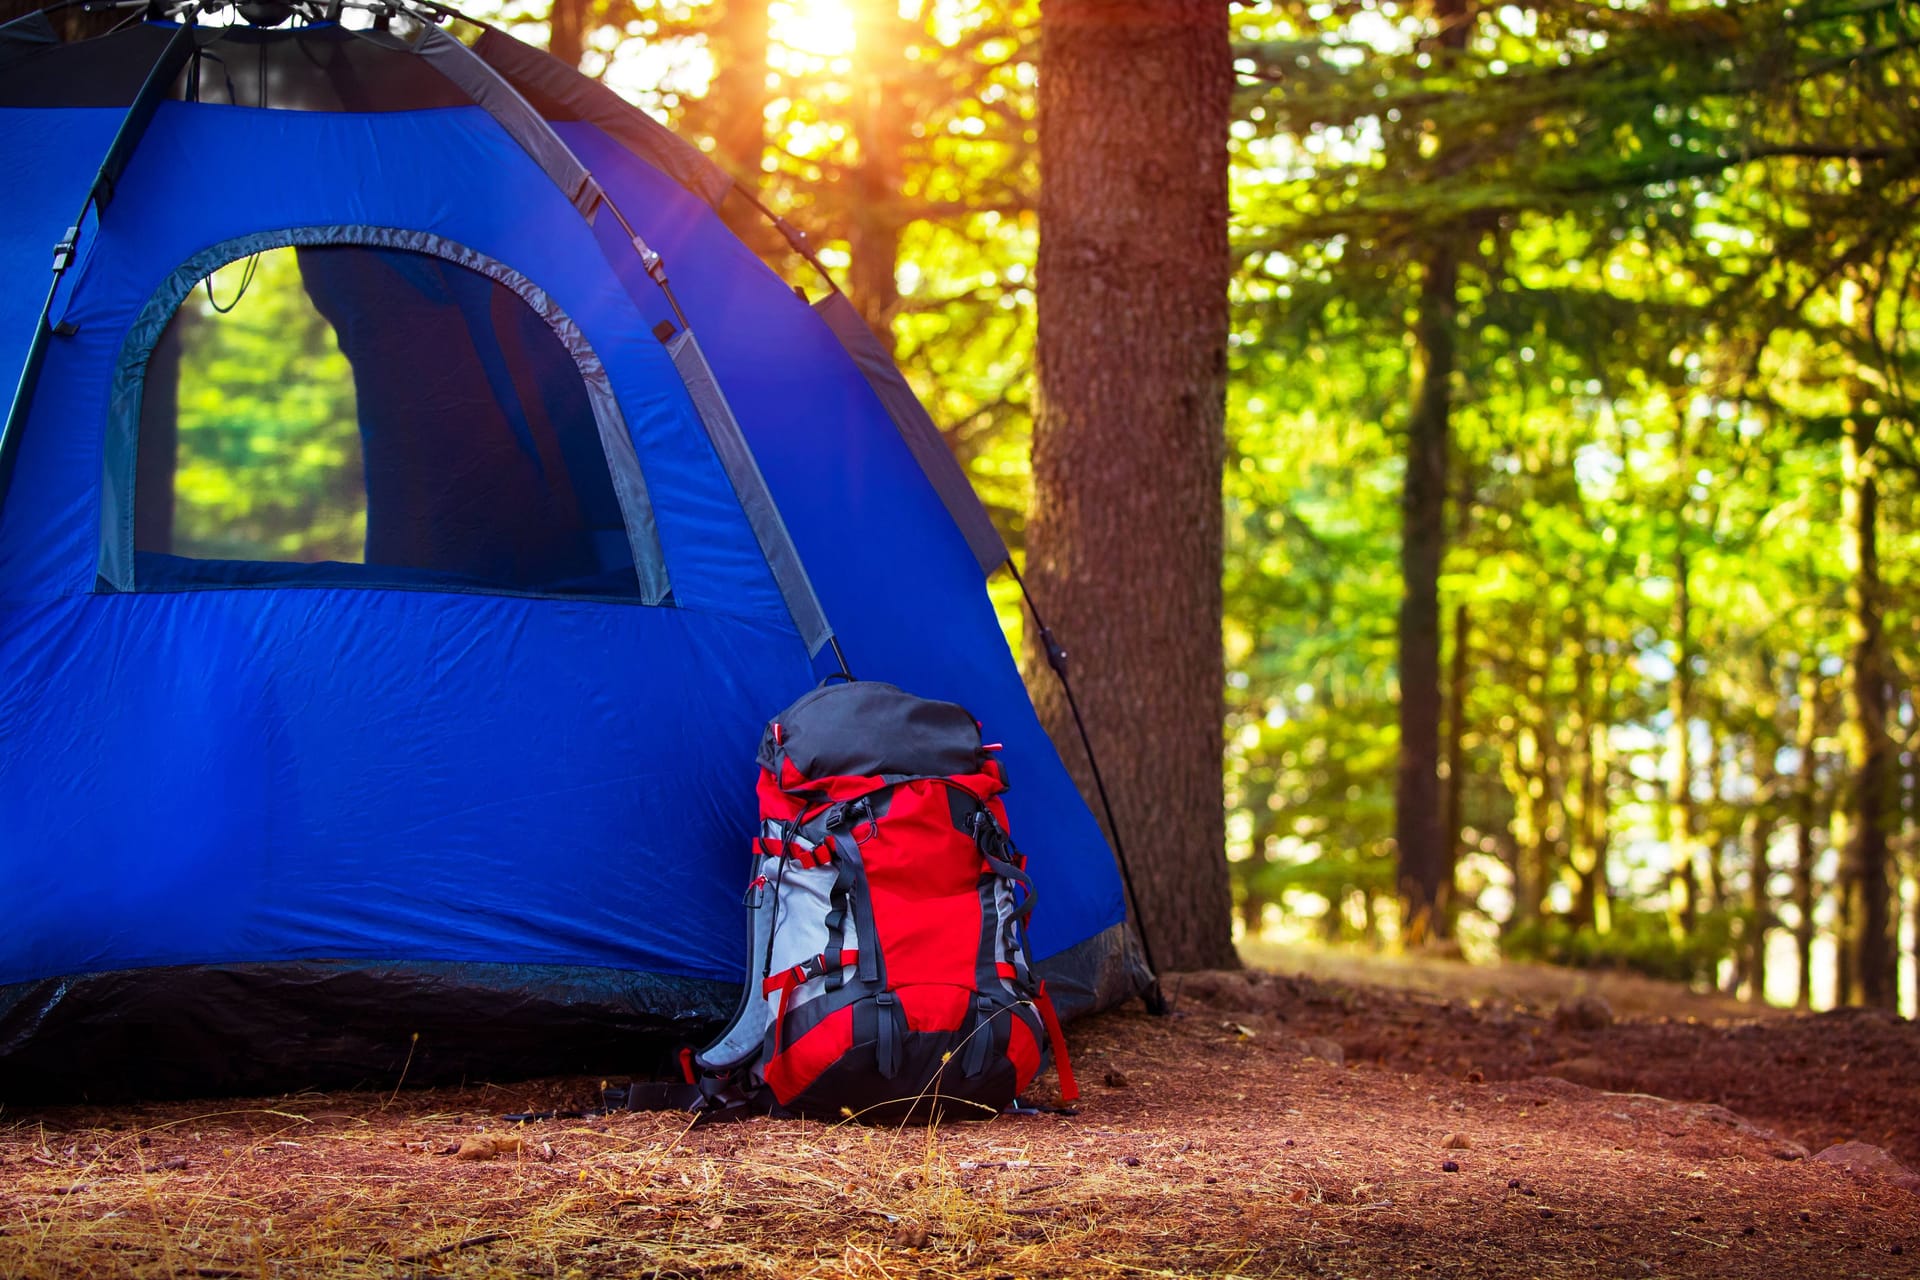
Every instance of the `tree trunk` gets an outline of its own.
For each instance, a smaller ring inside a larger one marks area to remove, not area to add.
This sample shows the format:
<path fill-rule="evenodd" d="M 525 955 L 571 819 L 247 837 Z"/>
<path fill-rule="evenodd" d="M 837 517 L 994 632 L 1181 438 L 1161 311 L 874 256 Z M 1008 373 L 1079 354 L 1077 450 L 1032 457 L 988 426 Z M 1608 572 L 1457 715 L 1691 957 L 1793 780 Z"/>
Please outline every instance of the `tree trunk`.
<path fill-rule="evenodd" d="M 1599 723 L 1604 704 L 1596 688 L 1605 685 L 1603 662 L 1594 658 L 1592 649 L 1583 634 L 1575 656 L 1575 706 L 1577 718 L 1573 728 L 1572 765 L 1573 780 L 1569 790 L 1568 839 L 1570 876 L 1574 893 L 1574 917 L 1577 923 L 1603 935 L 1611 931 L 1611 915 L 1606 886 L 1606 773 L 1608 768 L 1605 726 Z"/>
<path fill-rule="evenodd" d="M 1132 855 L 1144 929 L 1157 962 L 1170 970 L 1234 964 L 1222 789 L 1224 690 L 1221 576 L 1228 255 L 1227 133 L 1233 81 L 1227 7 L 1206 0 L 1042 0 L 1041 174 L 1037 384 L 1028 577 L 1060 640 L 1074 652 L 1076 683 Z M 1034 680 L 1038 708 L 1069 762 L 1082 759 L 1057 682 Z M 1040 670 L 1037 639 L 1029 635 L 1030 669 Z"/>
<path fill-rule="evenodd" d="M 1669 856 L 1669 925 L 1675 939 L 1683 939 L 1692 931 L 1697 917 L 1698 881 L 1694 843 L 1696 828 L 1694 811 L 1692 756 L 1689 732 L 1692 713 L 1692 659 L 1690 575 L 1685 490 L 1688 459 L 1683 422 L 1679 461 L 1681 489 L 1673 564 L 1674 594 L 1670 625 L 1674 649 L 1674 672 L 1669 688 L 1668 750 L 1671 766 L 1667 804 Z"/>
<path fill-rule="evenodd" d="M 1841 943 L 1849 957 L 1846 1002 L 1892 1009 L 1898 1001 L 1897 954 L 1892 927 L 1888 825 L 1893 777 L 1893 749 L 1888 730 L 1889 678 L 1882 628 L 1883 600 L 1877 545 L 1878 491 L 1874 451 L 1876 422 L 1868 419 L 1852 423 L 1843 444 L 1845 560 L 1849 575 L 1849 629 L 1852 646 L 1849 762 L 1852 772 L 1848 798 L 1849 838 L 1845 848 L 1847 925 Z"/>
<path fill-rule="evenodd" d="M 1796 831 L 1793 891 L 1797 917 L 1794 930 L 1797 965 L 1795 1004 L 1800 1009 L 1812 1008 L 1811 966 L 1816 898 L 1814 872 L 1817 851 L 1815 847 L 1815 818 L 1818 811 L 1816 772 L 1820 690 L 1816 657 L 1801 655 L 1798 679 L 1798 718 L 1796 734 L 1798 757 L 1795 778 Z"/>
<path fill-rule="evenodd" d="M 1506 927 L 1533 923 L 1540 918 L 1546 890 L 1547 772 L 1542 727 L 1550 721 L 1542 705 L 1546 686 L 1541 666 L 1546 660 L 1538 615 L 1530 620 L 1523 653 L 1524 673 L 1518 682 L 1522 703 L 1509 752 L 1508 781 L 1515 811 L 1510 825 L 1513 839 L 1514 906 Z"/>
<path fill-rule="evenodd" d="M 1445 551 L 1452 383 L 1455 371 L 1458 285 L 1457 229 L 1442 229 L 1428 248 L 1414 333 L 1421 371 L 1408 426 L 1402 506 L 1401 564 L 1403 587 L 1398 623 L 1399 742 L 1395 816 L 1397 889 L 1401 902 L 1404 937 L 1417 944 L 1435 929 L 1449 847 L 1441 790 L 1441 706 L 1439 577 Z M 1468 0 L 1435 0 L 1436 43 L 1449 54 L 1464 48 L 1469 29 Z"/>
<path fill-rule="evenodd" d="M 1704 882 L 1698 894 L 1702 909 L 1710 912 L 1723 910 L 1729 905 L 1728 872 L 1728 845 L 1737 843 L 1738 831 L 1721 829 L 1717 816 L 1727 813 L 1730 807 L 1726 787 L 1731 773 L 1723 757 L 1725 752 L 1724 733 L 1712 717 L 1706 717 L 1706 783 L 1710 804 L 1699 844 L 1701 869 L 1704 873 Z"/>
<path fill-rule="evenodd" d="M 1768 977 L 1767 937 L 1774 923 L 1770 890 L 1771 868 L 1768 851 L 1776 828 L 1775 818 L 1764 806 L 1753 811 L 1749 839 L 1751 874 L 1749 890 L 1749 918 L 1745 967 L 1750 1001 L 1765 1003 Z"/>
<path fill-rule="evenodd" d="M 1920 854 L 1914 858 L 1913 883 L 1913 897 L 1910 909 L 1910 926 L 1914 940 L 1910 960 L 1911 986 L 1915 1001 L 1914 1006 L 1908 1013 L 1908 1017 L 1920 1017 Z"/>
<path fill-rule="evenodd" d="M 907 46 L 914 28 L 900 18 L 897 0 L 854 0 L 859 76 L 851 109 L 857 161 L 843 181 L 851 188 L 846 206 L 850 263 L 847 275 L 847 296 L 888 351 L 895 350 L 893 324 L 901 303 L 897 273 L 902 235 L 907 223 L 901 190 L 905 169 L 905 150 L 913 109 L 900 100 Z"/>
<path fill-rule="evenodd" d="M 1444 938 L 1452 935 L 1455 877 L 1463 851 L 1463 808 L 1466 777 L 1466 702 L 1471 686 L 1471 619 L 1468 605 L 1461 603 L 1455 606 L 1453 624 L 1453 650 L 1450 661 L 1446 707 L 1447 721 L 1442 863 L 1438 880 L 1438 893 L 1432 919 L 1432 935 Z"/>
<path fill-rule="evenodd" d="M 1770 847 L 1778 824 L 1778 798 L 1783 784 L 1778 769 L 1778 755 L 1782 744 L 1780 728 L 1780 675 L 1770 654 L 1762 654 L 1758 663 L 1758 687 L 1764 691 L 1757 702 L 1752 772 L 1756 785 L 1748 821 L 1747 844 L 1749 852 L 1748 920 L 1742 959 L 1749 1000 L 1765 1004 L 1768 975 L 1767 936 L 1777 922 L 1772 904 Z"/>
<path fill-rule="evenodd" d="M 1846 853 L 1850 841 L 1849 796 L 1843 793 L 1836 797 L 1829 821 L 1831 847 L 1839 853 L 1837 876 L 1833 892 L 1834 914 L 1832 933 L 1835 943 L 1835 975 L 1829 1003 L 1836 1008 L 1848 1004 L 1854 990 L 1854 954 L 1849 942 L 1853 935 L 1851 921 L 1855 905 L 1851 884 L 1852 868 Z"/>
<path fill-rule="evenodd" d="M 713 139 L 715 160 L 741 184 L 756 190 L 760 183 L 766 147 L 766 112 L 769 100 L 767 84 L 769 33 L 768 0 L 714 0 L 714 15 L 707 33 L 707 44 L 716 69 L 706 97 L 713 110 L 704 114 L 705 132 Z"/>
<path fill-rule="evenodd" d="M 590 16 L 591 0 L 552 0 L 550 11 L 548 52 L 556 59 L 572 67 L 578 67 L 584 55 L 586 35 Z"/>
<path fill-rule="evenodd" d="M 1396 807 L 1397 880 L 1407 939 L 1417 943 L 1431 931 L 1439 905 L 1448 838 L 1444 823 L 1439 774 L 1441 713 L 1439 575 L 1444 554 L 1451 390 L 1455 362 L 1458 266 L 1452 245 L 1436 246 L 1428 260 L 1415 329 L 1423 369 L 1408 429 L 1406 474 L 1402 497 L 1402 600 L 1399 613 L 1399 750 Z"/>

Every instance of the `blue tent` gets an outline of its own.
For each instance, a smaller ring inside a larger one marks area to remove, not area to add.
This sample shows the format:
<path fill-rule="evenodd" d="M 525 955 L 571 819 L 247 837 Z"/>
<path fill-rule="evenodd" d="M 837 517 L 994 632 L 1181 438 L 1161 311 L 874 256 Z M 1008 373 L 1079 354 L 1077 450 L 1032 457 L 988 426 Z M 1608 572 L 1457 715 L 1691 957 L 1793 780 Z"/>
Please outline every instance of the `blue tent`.
<path fill-rule="evenodd" d="M 1063 1006 L 1083 1009 L 1130 993 L 1140 976 L 1113 857 L 1030 705 L 984 587 L 1007 554 L 957 465 L 888 355 L 837 290 L 810 303 L 760 260 L 722 218 L 753 207 L 704 154 L 591 80 L 491 28 L 469 43 L 402 4 L 351 30 L 317 7 L 278 29 L 152 19 L 70 42 L 40 13 L 0 31 L 0 406 L 0 871 L 10 906 L 0 941 L 0 1100 L 73 1087 L 161 1092 L 391 1080 L 412 1051 L 410 1077 L 621 1068 L 725 1014 L 738 993 L 755 742 L 767 718 L 837 667 L 970 707 L 1004 748 L 1012 822 L 1038 888 L 1032 940 Z M 272 293 L 249 346 L 219 346 L 223 322 Z M 341 371 L 331 394 L 272 382 L 309 365 Z"/>

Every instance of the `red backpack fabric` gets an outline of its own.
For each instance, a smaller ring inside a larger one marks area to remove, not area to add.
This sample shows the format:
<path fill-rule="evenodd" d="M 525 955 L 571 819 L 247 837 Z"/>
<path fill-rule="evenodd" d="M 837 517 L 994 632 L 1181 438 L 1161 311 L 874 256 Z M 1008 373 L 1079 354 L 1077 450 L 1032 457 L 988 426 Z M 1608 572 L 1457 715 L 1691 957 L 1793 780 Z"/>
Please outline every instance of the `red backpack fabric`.
<path fill-rule="evenodd" d="M 970 714 L 956 704 L 928 701 L 877 682 L 850 682 L 817 688 L 768 723 L 759 752 L 760 829 L 746 901 L 752 913 L 750 973 L 738 1013 L 714 1044 L 684 1059 L 690 1078 L 716 1092 L 745 1092 L 769 1110 L 824 1118 L 895 1119 L 911 1114 L 989 1117 L 1011 1104 L 1053 1055 L 1066 1101 L 1078 1097 L 1052 1005 L 1032 970 L 1024 929 L 1035 898 L 1000 799 L 1006 777 Z"/>

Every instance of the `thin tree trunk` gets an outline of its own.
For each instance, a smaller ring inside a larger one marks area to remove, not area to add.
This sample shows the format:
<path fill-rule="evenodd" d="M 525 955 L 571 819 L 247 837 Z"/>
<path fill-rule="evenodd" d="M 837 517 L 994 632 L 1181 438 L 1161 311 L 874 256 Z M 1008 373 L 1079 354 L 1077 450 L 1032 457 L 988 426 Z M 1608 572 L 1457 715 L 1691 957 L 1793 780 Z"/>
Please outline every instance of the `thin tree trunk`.
<path fill-rule="evenodd" d="M 1831 847 L 1839 853 L 1837 875 L 1833 893 L 1834 915 L 1832 934 L 1835 944 L 1835 973 L 1830 1002 L 1835 1008 L 1850 1003 L 1855 986 L 1854 975 L 1854 954 L 1849 942 L 1853 935 L 1852 916 L 1855 906 L 1855 896 L 1852 890 L 1852 867 L 1846 852 L 1850 842 L 1851 821 L 1848 812 L 1848 798 L 1844 793 L 1836 797 L 1829 821 Z"/>
<path fill-rule="evenodd" d="M 1728 845 L 1737 842 L 1738 832 L 1721 829 L 1714 815 L 1727 813 L 1729 808 L 1726 787 L 1730 771 L 1723 757 L 1725 750 L 1724 733 L 1715 720 L 1707 718 L 1706 781 L 1711 803 L 1708 812 L 1709 827 L 1700 843 L 1702 868 L 1706 874 L 1700 897 L 1703 909 L 1710 912 L 1723 910 L 1728 906 L 1730 895 L 1728 889 Z"/>
<path fill-rule="evenodd" d="M 1432 916 L 1434 937 L 1452 936 L 1455 880 L 1458 865 L 1464 851 L 1463 807 L 1466 778 L 1466 701 L 1471 687 L 1472 633 L 1469 605 L 1460 602 L 1453 611 L 1453 650 L 1450 662 L 1446 705 L 1447 723 L 1443 861 L 1438 881 L 1436 908 Z"/>
<path fill-rule="evenodd" d="M 768 0 L 712 0 L 715 12 L 707 33 L 708 47 L 716 69 L 706 97 L 714 108 L 701 120 L 714 143 L 714 158 L 738 182 L 752 188 L 759 187 L 766 148 L 766 111 L 769 100 L 767 81 L 769 37 Z"/>
<path fill-rule="evenodd" d="M 1514 908 L 1508 927 L 1539 921 L 1547 888 L 1548 763 L 1546 745 L 1551 719 L 1544 705 L 1546 649 L 1542 622 L 1537 613 L 1529 621 L 1523 654 L 1525 673 L 1519 683 L 1523 695 L 1522 708 L 1513 737 L 1509 783 L 1515 811 L 1511 826 L 1514 842 Z"/>
<path fill-rule="evenodd" d="M 1816 658 L 1803 654 L 1799 661 L 1798 685 L 1797 760 L 1795 779 L 1795 808 L 1796 826 L 1793 889 L 1797 917 L 1794 930 L 1797 965 L 1795 1004 L 1800 1009 L 1812 1008 L 1811 966 L 1816 898 L 1814 872 L 1816 858 L 1815 819 L 1817 812 L 1816 748 L 1818 739 L 1820 687 Z"/>
<path fill-rule="evenodd" d="M 1402 498 L 1402 599 L 1399 616 L 1399 754 L 1396 799 L 1397 878 L 1407 939 L 1416 944 L 1435 929 L 1448 838 L 1444 824 L 1439 775 L 1441 719 L 1439 576 L 1444 555 L 1451 393 L 1455 361 L 1458 265 L 1452 244 L 1442 244 L 1429 254 L 1415 329 L 1423 369 L 1408 429 L 1407 466 Z"/>
<path fill-rule="evenodd" d="M 1696 868 L 1692 754 L 1690 732 L 1693 703 L 1693 651 L 1685 479 L 1689 463 L 1686 423 L 1680 426 L 1679 469 L 1682 475 L 1673 561 L 1674 594 L 1669 626 L 1674 647 L 1674 672 L 1669 688 L 1668 749 L 1671 765 L 1667 802 L 1669 858 L 1669 925 L 1675 939 L 1684 939 L 1695 926 L 1698 908 L 1698 876 Z"/>
<path fill-rule="evenodd" d="M 1227 135 L 1233 78 L 1227 7 L 1207 0 L 1042 0 L 1041 177 L 1037 386 L 1028 578 L 1059 638 L 1074 654 L 1074 678 L 1133 859 L 1144 928 L 1157 961 L 1169 970 L 1234 965 L 1222 790 L 1224 686 L 1221 577 L 1228 254 Z M 1036 704 L 1069 761 L 1082 759 L 1064 701 L 1052 680 L 1035 680 Z M 1029 669 L 1039 669 L 1037 637 L 1029 636 Z"/>
<path fill-rule="evenodd" d="M 1777 922 L 1771 889 L 1771 844 L 1779 824 L 1778 801 L 1783 786 L 1777 760 L 1782 745 L 1780 676 L 1771 653 L 1762 653 L 1758 660 L 1756 714 L 1751 772 L 1756 784 L 1746 826 L 1749 877 L 1747 907 L 1747 929 L 1740 965 L 1751 1002 L 1765 1003 L 1768 974 L 1768 936 Z"/>
<path fill-rule="evenodd" d="M 1582 891 L 1583 899 L 1591 904 L 1590 912 L 1594 932 L 1603 936 L 1611 933 L 1613 904 L 1608 868 L 1611 828 L 1609 804 L 1612 791 L 1612 753 L 1604 724 L 1597 727 L 1590 778 L 1594 799 L 1587 816 L 1590 826 L 1587 841 L 1594 854 L 1592 869 L 1585 876 Z"/>
<path fill-rule="evenodd" d="M 1765 1003 L 1768 978 L 1768 935 L 1775 922 L 1770 890 L 1771 870 L 1769 850 L 1777 825 L 1773 815 L 1764 808 L 1754 811 L 1749 839 L 1751 874 L 1749 890 L 1749 929 L 1746 971 L 1750 1001 Z"/>
<path fill-rule="evenodd" d="M 1600 667 L 1583 635 L 1575 656 L 1575 695 L 1576 721 L 1573 727 L 1572 762 L 1573 781 L 1569 791 L 1568 869 L 1574 892 L 1574 919 L 1599 935 L 1611 931 L 1610 904 L 1607 900 L 1605 866 L 1605 810 L 1606 806 L 1604 726 L 1598 723 L 1603 705 L 1595 687 L 1606 682 L 1596 674 Z"/>
<path fill-rule="evenodd" d="M 1897 956 L 1893 932 L 1887 827 L 1892 793 L 1894 755 L 1888 729 L 1889 678 L 1882 631 L 1883 599 L 1877 542 L 1878 490 L 1874 452 L 1876 423 L 1869 419 L 1853 423 L 1843 444 L 1845 491 L 1843 516 L 1849 575 L 1849 629 L 1852 646 L 1851 674 L 1849 836 L 1846 851 L 1847 929 L 1841 941 L 1849 957 L 1848 1002 L 1892 1009 L 1898 1001 Z"/>
<path fill-rule="evenodd" d="M 586 34 L 590 17 L 591 0 L 552 0 L 550 11 L 548 52 L 556 59 L 571 67 L 578 67 L 584 55 Z"/>
<path fill-rule="evenodd" d="M 901 192 L 905 171 L 905 149 L 913 111 L 900 100 L 907 49 L 914 28 L 900 17 L 897 0 L 854 0 L 859 77 L 852 106 L 852 124 L 857 155 L 854 167 L 842 180 L 852 188 L 846 207 L 850 261 L 847 277 L 847 296 L 888 351 L 894 350 L 893 324 L 901 303 L 897 274 L 901 242 L 907 222 Z"/>
<path fill-rule="evenodd" d="M 1458 317 L 1458 229 L 1444 229 L 1428 248 L 1413 335 L 1422 367 L 1408 426 L 1402 504 L 1401 564 L 1403 589 L 1398 622 L 1399 745 L 1395 817 L 1397 880 L 1405 938 L 1417 944 L 1435 930 L 1451 836 L 1446 828 L 1440 779 L 1441 705 L 1439 576 L 1445 552 L 1452 393 Z M 1447 57 L 1463 49 L 1471 27 L 1467 0 L 1434 0 L 1437 45 Z"/>
<path fill-rule="evenodd" d="M 1911 990 L 1914 996 L 1914 1007 L 1908 1011 L 1908 1017 L 1920 1017 L 1920 854 L 1913 857 L 1913 897 L 1910 909 L 1910 925 L 1914 945 L 1910 954 Z"/>

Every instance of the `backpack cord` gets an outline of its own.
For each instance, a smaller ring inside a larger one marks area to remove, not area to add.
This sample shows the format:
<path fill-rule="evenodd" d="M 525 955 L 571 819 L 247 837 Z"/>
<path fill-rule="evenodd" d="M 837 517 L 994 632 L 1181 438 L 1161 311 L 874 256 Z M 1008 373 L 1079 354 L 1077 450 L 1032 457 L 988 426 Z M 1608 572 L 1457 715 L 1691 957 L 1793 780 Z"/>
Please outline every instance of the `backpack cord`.
<path fill-rule="evenodd" d="M 1154 960 L 1115 815 L 1089 734 L 1069 681 L 1066 651 L 1058 643 L 1042 617 L 1033 596 L 1011 557 L 1005 563 L 1032 615 L 1049 664 L 1059 680 L 1085 753 L 1105 815 L 1130 914 L 1134 920 L 1146 965 L 1153 975 L 1148 985 L 1140 994 L 1149 1013 L 1162 1017 L 1170 1011 L 1159 984 L 1159 970 Z"/>
<path fill-rule="evenodd" d="M 827 679 L 833 678 L 833 674 L 838 674 L 850 682 L 855 680 L 848 665 L 847 660 L 836 635 L 829 635 L 828 643 L 839 668 L 838 672 L 829 675 Z"/>

